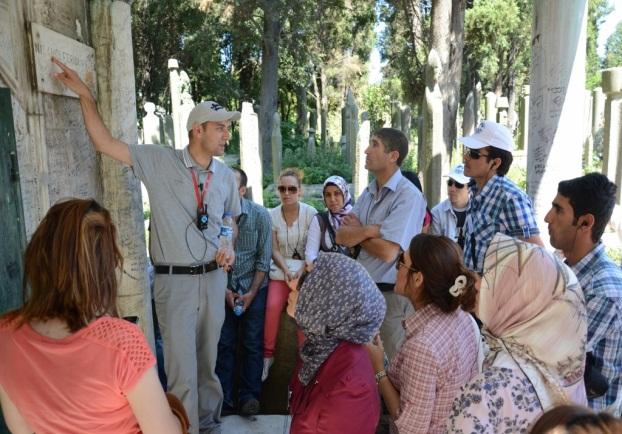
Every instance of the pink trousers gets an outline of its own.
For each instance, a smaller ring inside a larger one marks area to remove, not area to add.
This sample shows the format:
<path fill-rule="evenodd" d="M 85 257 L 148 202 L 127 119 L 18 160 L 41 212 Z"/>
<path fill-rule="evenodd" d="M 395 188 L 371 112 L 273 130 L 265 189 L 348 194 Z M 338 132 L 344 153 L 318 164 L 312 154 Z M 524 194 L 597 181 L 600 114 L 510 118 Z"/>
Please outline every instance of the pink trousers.
<path fill-rule="evenodd" d="M 268 286 L 268 290 L 265 315 L 264 334 L 264 357 L 269 358 L 274 357 L 275 350 L 280 321 L 280 317 L 287 303 L 290 289 L 285 281 L 279 280 L 270 280 Z M 300 329 L 297 329 L 297 337 L 298 349 L 304 341 L 304 336 Z"/>

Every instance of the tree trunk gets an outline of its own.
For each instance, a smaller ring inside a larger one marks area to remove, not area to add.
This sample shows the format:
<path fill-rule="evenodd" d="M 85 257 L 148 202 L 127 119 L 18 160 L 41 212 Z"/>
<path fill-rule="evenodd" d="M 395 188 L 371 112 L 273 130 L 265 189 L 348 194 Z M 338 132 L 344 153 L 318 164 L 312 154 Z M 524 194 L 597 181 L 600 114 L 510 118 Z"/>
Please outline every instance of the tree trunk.
<path fill-rule="evenodd" d="M 456 118 L 459 104 L 463 49 L 464 45 L 464 24 L 466 0 L 432 0 L 431 42 L 430 47 L 436 50 L 441 60 L 442 70 L 439 82 L 443 97 L 443 123 L 444 127 L 443 136 L 445 145 L 450 156 L 456 137 Z"/>
<path fill-rule="evenodd" d="M 315 114 L 315 122 L 310 127 L 315 129 L 315 134 L 318 134 L 318 129 L 322 129 L 321 120 L 321 114 L 322 110 L 321 99 L 321 95 L 320 90 L 318 84 L 319 79 L 319 75 L 316 71 L 313 78 L 313 88 L 315 99 L 315 107 L 316 105 Z"/>
<path fill-rule="evenodd" d="M 279 46 L 281 26 L 278 13 L 278 1 L 274 0 L 263 0 L 262 5 L 264 13 L 263 42 L 261 71 L 262 71 L 260 100 L 261 102 L 259 117 L 260 143 L 263 160 L 263 169 L 264 173 L 270 173 L 272 160 L 271 151 L 271 142 L 273 115 L 276 111 L 278 100 L 278 80 Z"/>
<path fill-rule="evenodd" d="M 306 138 L 308 129 L 307 126 L 307 86 L 298 86 L 296 89 L 296 117 L 297 115 L 296 129 L 296 133 Z"/>

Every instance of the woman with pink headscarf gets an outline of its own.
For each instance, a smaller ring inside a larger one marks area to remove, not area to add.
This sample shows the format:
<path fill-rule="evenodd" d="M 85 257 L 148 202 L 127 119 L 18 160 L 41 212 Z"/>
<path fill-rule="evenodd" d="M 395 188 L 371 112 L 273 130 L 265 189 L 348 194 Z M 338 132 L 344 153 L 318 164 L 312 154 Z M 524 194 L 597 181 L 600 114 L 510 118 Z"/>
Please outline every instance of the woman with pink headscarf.
<path fill-rule="evenodd" d="M 557 258 L 541 247 L 498 234 L 493 239 L 486 254 L 476 313 L 485 326 L 482 331 L 490 350 L 485 359 L 483 372 L 466 384 L 454 402 L 447 425 L 447 433 L 525 433 L 543 412 L 556 405 L 572 403 L 585 405 L 587 401 L 583 379 L 587 328 L 584 296 L 574 274 Z"/>

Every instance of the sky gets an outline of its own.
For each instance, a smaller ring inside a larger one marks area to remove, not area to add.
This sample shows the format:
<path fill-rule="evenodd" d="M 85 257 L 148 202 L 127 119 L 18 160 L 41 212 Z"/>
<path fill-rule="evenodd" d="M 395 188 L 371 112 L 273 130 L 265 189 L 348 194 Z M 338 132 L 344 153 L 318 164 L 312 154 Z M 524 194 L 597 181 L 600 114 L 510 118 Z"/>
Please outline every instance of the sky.
<path fill-rule="evenodd" d="M 618 0 L 610 0 L 613 10 L 602 24 L 599 34 L 597 51 L 599 56 L 603 58 L 605 51 L 605 46 L 607 39 L 613 32 L 618 23 L 622 21 L 622 1 Z M 385 64 L 381 62 L 380 54 L 376 46 L 374 47 L 370 55 L 369 73 L 368 80 L 370 84 L 378 84 L 382 79 L 382 66 Z M 385 23 L 377 23 L 375 29 L 376 34 L 379 35 L 385 28 Z"/>

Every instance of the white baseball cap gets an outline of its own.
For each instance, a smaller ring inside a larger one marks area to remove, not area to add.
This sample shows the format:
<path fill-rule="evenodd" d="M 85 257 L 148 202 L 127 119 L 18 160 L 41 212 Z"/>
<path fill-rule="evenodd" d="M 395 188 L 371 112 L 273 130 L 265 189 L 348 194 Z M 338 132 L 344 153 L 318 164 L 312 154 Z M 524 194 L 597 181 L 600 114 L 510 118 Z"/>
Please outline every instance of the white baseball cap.
<path fill-rule="evenodd" d="M 201 124 L 210 121 L 216 122 L 225 121 L 236 121 L 240 119 L 241 115 L 239 111 L 228 111 L 218 103 L 211 101 L 205 101 L 195 106 L 191 111 L 188 117 L 187 124 L 187 130 L 190 131 L 195 124 Z"/>
<path fill-rule="evenodd" d="M 467 184 L 470 182 L 471 178 L 464 175 L 464 165 L 462 164 L 458 164 L 452 168 L 450 172 L 446 175 L 444 176 L 451 178 L 461 184 Z"/>
<path fill-rule="evenodd" d="M 459 138 L 458 140 L 463 143 L 466 147 L 473 149 L 480 149 L 488 146 L 497 148 L 512 153 L 513 149 L 513 138 L 511 132 L 503 125 L 490 121 L 482 121 L 477 127 L 475 133 L 469 136 Z"/>

